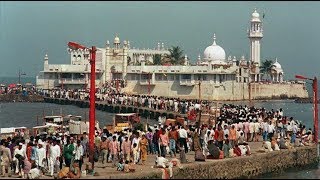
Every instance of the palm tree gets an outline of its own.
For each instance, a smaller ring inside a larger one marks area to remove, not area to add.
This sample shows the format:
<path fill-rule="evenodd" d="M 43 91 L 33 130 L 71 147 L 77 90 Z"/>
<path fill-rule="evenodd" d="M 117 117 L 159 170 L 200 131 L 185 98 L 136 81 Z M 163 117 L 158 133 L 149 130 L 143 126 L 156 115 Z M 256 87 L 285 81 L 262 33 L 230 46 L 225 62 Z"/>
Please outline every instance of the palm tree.
<path fill-rule="evenodd" d="M 273 61 L 271 60 L 267 60 L 267 59 L 263 62 L 262 63 L 260 67 L 260 71 L 263 75 L 266 74 L 268 78 L 268 74 L 269 76 L 271 72 L 271 68 L 273 64 Z"/>
<path fill-rule="evenodd" d="M 156 54 L 154 57 L 154 65 L 161 65 L 162 63 L 161 55 L 160 54 Z"/>
<path fill-rule="evenodd" d="M 182 49 L 178 46 L 171 46 L 173 47 L 169 49 L 170 54 L 166 56 L 169 60 L 170 59 L 171 64 L 175 65 L 182 64 L 183 62 L 183 50 L 180 50 Z"/>

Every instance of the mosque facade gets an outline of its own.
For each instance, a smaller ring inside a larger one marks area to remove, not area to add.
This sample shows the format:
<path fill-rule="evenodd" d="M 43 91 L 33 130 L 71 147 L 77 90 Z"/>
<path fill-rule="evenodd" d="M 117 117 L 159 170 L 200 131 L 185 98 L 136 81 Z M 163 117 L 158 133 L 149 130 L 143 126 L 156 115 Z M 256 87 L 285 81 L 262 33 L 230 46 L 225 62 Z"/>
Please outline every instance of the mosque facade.
<path fill-rule="evenodd" d="M 96 86 L 100 87 L 108 82 L 120 80 L 124 80 L 126 85 L 121 91 L 126 93 L 152 95 L 170 97 L 177 97 L 189 99 L 226 100 L 239 100 L 261 98 L 268 98 L 281 96 L 294 97 L 307 97 L 308 95 L 304 83 L 297 83 L 285 82 L 283 78 L 284 72 L 278 60 L 272 65 L 270 75 L 272 82 L 267 84 L 261 82 L 261 74 L 260 72 L 261 60 L 260 54 L 261 50 L 261 41 L 263 37 L 263 28 L 259 13 L 255 9 L 251 16 L 248 32 L 248 37 L 250 44 L 250 55 L 247 59 L 243 56 L 237 58 L 234 56 L 226 56 L 225 50 L 219 45 L 219 40 L 215 34 L 213 36 L 213 42 L 203 51 L 203 58 L 200 54 L 195 64 L 191 64 L 189 59 L 186 54 L 184 60 L 184 65 L 172 65 L 168 66 L 160 65 L 154 65 L 155 56 L 163 57 L 171 53 L 162 44 L 158 43 L 157 47 L 153 49 L 143 49 L 131 48 L 129 41 L 124 40 L 122 44 L 117 34 L 111 47 L 109 40 L 104 48 L 98 48 L 96 60 Z M 65 88 L 88 88 L 90 84 L 90 65 L 88 60 L 89 51 L 80 49 L 77 50 L 67 49 L 71 59 L 71 64 L 48 64 L 48 54 L 44 59 L 44 70 L 40 72 L 37 78 L 37 88 L 47 89 L 58 88 L 62 86 Z M 274 87 L 279 91 L 273 91 Z M 289 90 L 295 87 L 295 91 Z"/>

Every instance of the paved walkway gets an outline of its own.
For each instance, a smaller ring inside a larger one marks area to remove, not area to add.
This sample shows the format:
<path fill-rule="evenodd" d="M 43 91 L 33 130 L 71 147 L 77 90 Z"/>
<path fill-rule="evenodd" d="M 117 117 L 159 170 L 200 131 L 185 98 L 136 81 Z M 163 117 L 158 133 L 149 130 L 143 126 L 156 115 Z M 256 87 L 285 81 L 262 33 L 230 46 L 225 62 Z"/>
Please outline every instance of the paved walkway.
<path fill-rule="evenodd" d="M 130 179 L 137 177 L 143 177 L 143 175 L 147 175 L 153 172 L 160 172 L 161 170 L 156 168 L 152 168 L 153 165 L 155 165 L 156 155 L 153 155 L 149 154 L 146 162 L 145 165 L 136 165 L 136 172 L 132 173 L 128 173 L 122 172 L 116 170 L 116 167 L 112 167 L 112 163 L 108 163 L 104 164 L 101 163 L 101 157 L 99 161 L 100 162 L 95 163 L 95 172 L 97 172 L 96 176 L 90 175 L 84 176 L 86 177 L 81 177 L 81 179 L 96 179 L 100 178 L 109 179 L 109 178 L 114 179 L 131 178 Z M 183 167 L 185 167 L 196 164 L 201 164 L 212 161 L 228 161 L 232 159 L 232 158 L 214 160 L 212 159 L 206 159 L 206 162 L 195 162 L 194 157 L 195 152 L 191 151 L 186 154 L 187 159 L 189 163 L 182 164 Z M 249 143 L 251 150 L 252 156 L 259 154 L 258 150 L 262 147 L 262 141 L 258 142 L 249 142 Z M 39 179 L 53 179 L 53 177 L 45 176 L 43 176 Z M 87 163 L 89 159 L 85 159 L 84 166 L 83 164 L 82 169 L 86 168 L 85 167 L 85 163 Z M 10 178 L 16 178 L 19 176 L 14 175 Z M 167 155 L 167 157 L 170 161 L 170 155 Z M 179 154 L 177 154 L 177 158 L 179 158 Z M 240 157 L 233 157 L 236 158 L 242 158 Z M 174 167 L 174 169 L 176 168 L 178 167 Z"/>

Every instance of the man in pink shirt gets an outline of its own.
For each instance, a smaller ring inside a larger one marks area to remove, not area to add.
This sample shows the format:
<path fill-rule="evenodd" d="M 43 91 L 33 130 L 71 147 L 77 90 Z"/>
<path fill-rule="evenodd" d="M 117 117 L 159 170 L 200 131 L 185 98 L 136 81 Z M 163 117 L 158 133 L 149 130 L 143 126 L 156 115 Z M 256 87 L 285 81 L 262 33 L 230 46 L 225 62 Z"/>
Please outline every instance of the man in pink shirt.
<path fill-rule="evenodd" d="M 163 128 L 162 131 L 162 135 L 161 133 L 159 139 L 160 139 L 159 143 L 160 141 L 161 156 L 165 158 L 166 153 L 167 149 L 166 151 L 168 144 L 169 140 L 168 135 L 167 135 L 165 130 Z"/>
<path fill-rule="evenodd" d="M 116 136 L 113 136 L 113 141 L 110 142 L 109 146 L 109 150 L 111 154 L 113 165 L 114 167 L 116 164 L 117 159 L 118 161 L 119 144 L 116 140 Z"/>
<path fill-rule="evenodd" d="M 125 136 L 125 140 L 126 141 L 122 142 L 122 146 L 121 148 L 124 155 L 125 160 L 130 161 L 131 144 L 131 142 L 132 141 L 128 140 L 128 136 Z"/>

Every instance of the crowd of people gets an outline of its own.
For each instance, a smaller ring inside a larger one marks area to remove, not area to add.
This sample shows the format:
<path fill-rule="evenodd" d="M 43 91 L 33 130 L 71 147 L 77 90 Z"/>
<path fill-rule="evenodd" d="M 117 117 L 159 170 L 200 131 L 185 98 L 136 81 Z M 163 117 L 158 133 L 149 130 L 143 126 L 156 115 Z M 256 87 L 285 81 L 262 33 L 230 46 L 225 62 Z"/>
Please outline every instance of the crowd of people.
<path fill-rule="evenodd" d="M 24 85 L 18 84 L 10 84 L 6 86 L 7 85 L 0 84 L 0 95 L 13 94 L 21 94 L 25 96 L 30 95 L 38 94 L 37 90 L 35 86 L 31 84 Z"/>
<path fill-rule="evenodd" d="M 162 123 L 151 125 L 146 129 L 126 129 L 120 132 L 109 132 L 106 128 L 96 129 L 95 136 L 95 146 L 94 161 L 103 164 L 111 163 L 116 171 L 122 171 L 127 173 L 134 172 L 137 165 L 145 166 L 148 158 L 156 156 L 154 168 L 162 168 L 165 177 L 172 177 L 172 168 L 187 162 L 186 155 L 193 151 L 195 161 L 206 161 L 206 159 L 217 159 L 230 158 L 238 156 L 250 156 L 252 153 L 250 142 L 261 142 L 261 151 L 266 152 L 292 148 L 300 146 L 309 146 L 313 144 L 313 133 L 311 129 L 307 129 L 301 122 L 295 120 L 291 117 L 285 116 L 282 109 L 269 111 L 263 108 L 250 107 L 238 105 L 224 104 L 220 110 L 220 116 L 216 119 L 207 124 L 197 122 L 193 125 L 174 123 L 167 125 Z M 15 174 L 21 177 L 26 177 L 31 179 L 38 178 L 43 175 L 52 176 L 59 178 L 79 178 L 83 172 L 89 173 L 94 170 L 86 163 L 89 157 L 88 144 L 88 137 L 86 133 L 75 136 L 59 133 L 53 133 L 53 134 L 24 138 L 22 136 L 3 138 L 0 143 L 1 169 L 2 176 L 6 176 Z"/>
<path fill-rule="evenodd" d="M 194 110 L 202 108 L 202 112 L 206 112 L 210 111 L 210 102 L 205 100 L 201 101 L 197 100 L 189 100 L 177 98 L 172 98 L 159 96 L 139 95 L 134 95 L 123 93 L 118 93 L 109 89 L 108 91 L 103 88 L 97 90 L 95 94 L 96 96 L 96 101 L 104 101 L 110 104 L 115 104 L 131 106 L 138 107 L 143 107 L 152 109 L 157 110 L 162 110 L 185 114 Z M 90 95 L 88 90 L 83 89 L 71 90 L 59 89 L 54 90 L 41 90 L 41 94 L 47 97 L 54 98 L 76 99 L 79 100 L 89 100 Z"/>

